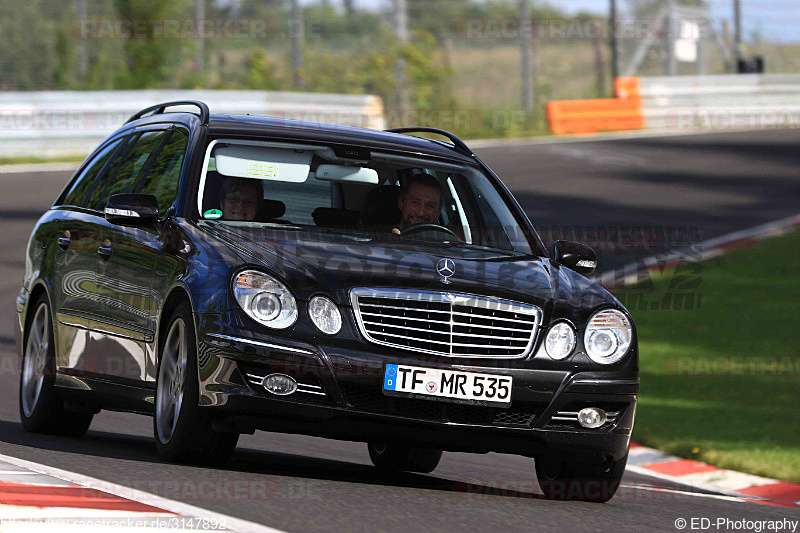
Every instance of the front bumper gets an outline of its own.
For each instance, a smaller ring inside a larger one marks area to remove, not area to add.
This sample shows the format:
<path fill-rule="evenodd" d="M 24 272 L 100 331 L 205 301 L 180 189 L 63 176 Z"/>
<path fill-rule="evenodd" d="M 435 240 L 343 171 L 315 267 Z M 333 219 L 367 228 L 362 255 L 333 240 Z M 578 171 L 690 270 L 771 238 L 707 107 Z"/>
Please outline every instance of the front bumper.
<path fill-rule="evenodd" d="M 507 368 L 495 361 L 491 367 L 478 366 L 475 361 L 457 363 L 430 358 L 402 356 L 403 364 L 510 375 L 514 378 L 511 406 L 506 408 L 389 396 L 382 393 L 384 363 L 398 362 L 397 354 L 328 347 L 322 344 L 310 345 L 287 340 L 264 342 L 228 334 L 204 333 L 199 336 L 201 399 L 219 430 L 248 433 L 258 429 L 365 442 L 396 442 L 451 451 L 510 453 L 531 456 L 562 454 L 594 456 L 586 460 L 620 459 L 627 453 L 639 389 L 638 374 L 634 371 L 579 372 L 568 370 L 526 368 L 518 360 Z M 599 429 L 586 429 L 564 418 L 563 413 L 572 413 L 590 405 L 618 415 Z M 272 373 L 290 374 L 301 386 L 299 391 L 287 397 L 271 395 L 260 384 L 260 378 Z"/>

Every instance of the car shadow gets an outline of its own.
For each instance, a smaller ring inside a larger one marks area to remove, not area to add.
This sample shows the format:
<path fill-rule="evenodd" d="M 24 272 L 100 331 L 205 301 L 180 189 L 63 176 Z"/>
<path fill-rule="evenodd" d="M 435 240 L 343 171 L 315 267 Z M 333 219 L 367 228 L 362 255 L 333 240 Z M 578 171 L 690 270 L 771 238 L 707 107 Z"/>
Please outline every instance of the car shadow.
<path fill-rule="evenodd" d="M 289 478 L 442 491 L 455 493 L 460 497 L 468 499 L 494 496 L 507 498 L 546 499 L 543 495 L 534 492 L 438 477 L 434 474 L 399 473 L 385 474 L 371 466 L 347 461 L 238 447 L 230 461 L 224 467 L 214 467 L 183 465 L 163 462 L 158 456 L 151 438 L 91 430 L 82 439 L 27 433 L 18 422 L 0 421 L 0 441 L 36 450 L 46 450 L 153 464 L 162 478 L 193 479 L 206 483 L 215 479 L 221 482 L 230 482 L 230 473 L 240 473 L 249 476 L 256 474 Z M 110 481 L 127 484 L 115 476 Z M 531 482 L 535 484 L 535 476 L 531 467 Z M 146 476 L 147 467 L 143 467 L 141 476 Z M 22 458 L 29 458 L 29 454 L 20 454 Z M 134 484 L 141 480 L 129 480 Z"/>

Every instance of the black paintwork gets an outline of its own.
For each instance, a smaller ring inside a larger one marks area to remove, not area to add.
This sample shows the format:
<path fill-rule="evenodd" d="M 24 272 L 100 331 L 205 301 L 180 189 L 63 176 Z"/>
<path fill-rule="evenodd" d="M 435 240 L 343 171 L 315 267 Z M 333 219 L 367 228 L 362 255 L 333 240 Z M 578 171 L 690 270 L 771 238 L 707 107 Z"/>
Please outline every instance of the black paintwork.
<path fill-rule="evenodd" d="M 101 212 L 62 205 L 70 184 L 35 226 L 27 250 L 25 278 L 17 303 L 21 329 L 33 294 L 44 290 L 54 311 L 59 386 L 73 409 L 112 409 L 152 414 L 159 337 L 170 298 L 188 298 L 196 317 L 201 404 L 213 413 L 218 428 L 240 432 L 264 429 L 367 441 L 394 439 L 450 450 L 501 451 L 532 456 L 557 451 L 620 458 L 627 452 L 638 390 L 638 350 L 635 337 L 629 354 L 618 363 L 602 367 L 586 356 L 581 335 L 590 316 L 602 308 L 625 309 L 604 289 L 549 257 L 528 218 L 499 179 L 477 158 L 436 141 L 394 133 L 248 116 L 211 115 L 207 125 L 191 113 L 166 113 L 133 120 L 109 138 L 115 138 L 140 129 L 179 128 L 190 134 L 177 200 L 164 219 L 132 226 L 129 220 L 107 220 Z M 416 154 L 482 167 L 495 183 L 536 251 L 530 256 L 478 252 L 454 246 L 409 241 L 392 235 L 371 234 L 361 241 L 331 232 L 264 227 L 255 231 L 198 218 L 196 192 L 205 149 L 210 140 L 224 136 L 321 143 L 333 146 Z M 491 296 L 537 305 L 544 313 L 531 355 L 523 359 L 442 358 L 370 344 L 359 334 L 348 295 L 352 287 L 390 287 L 438 290 Z M 493 423 L 501 409 L 418 400 L 403 405 L 381 395 L 384 363 L 396 363 L 513 375 L 512 408 L 534 413 L 533 422 L 523 427 Z M 231 290 L 231 277 L 244 268 L 260 269 L 282 280 L 299 301 L 299 318 L 291 328 L 277 331 L 259 326 L 238 307 Z M 550 425 L 549 417 L 557 410 L 578 405 L 608 405 L 622 413 L 614 425 L 592 431 Z M 246 382 L 244 371 L 289 373 L 301 383 L 321 385 L 327 395 L 276 397 Z M 310 297 L 327 294 L 341 309 L 344 323 L 340 334 L 322 335 L 311 323 L 305 310 Z M 551 324 L 569 321 L 577 331 L 577 345 L 571 357 L 556 362 L 543 353 L 543 336 Z M 443 256 L 453 259 L 459 267 L 447 286 L 441 285 L 435 266 Z M 228 340 L 225 336 L 266 343 L 269 347 Z"/>

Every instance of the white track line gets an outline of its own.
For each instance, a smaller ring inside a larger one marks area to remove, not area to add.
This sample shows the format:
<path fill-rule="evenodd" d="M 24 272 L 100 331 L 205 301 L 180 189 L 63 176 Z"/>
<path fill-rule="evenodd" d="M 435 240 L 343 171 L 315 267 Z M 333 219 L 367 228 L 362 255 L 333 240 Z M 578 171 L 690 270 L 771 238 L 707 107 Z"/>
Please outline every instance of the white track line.
<path fill-rule="evenodd" d="M 1 454 L 0 459 L 11 464 L 64 480 L 84 487 L 109 493 L 117 496 L 162 509 L 185 516 L 210 520 L 222 524 L 225 528 L 243 533 L 286 533 L 281 530 L 207 510 L 187 504 L 165 498 L 132 488 L 101 480 L 80 474 Z"/>
<path fill-rule="evenodd" d="M 736 492 L 727 493 L 720 489 L 707 486 L 693 484 L 687 481 L 682 481 L 680 477 L 666 475 L 640 466 L 627 465 L 625 470 L 637 474 L 671 482 L 697 490 L 709 491 L 711 494 L 706 493 L 694 492 L 677 491 L 678 492 L 707 497 L 716 497 L 720 499 L 727 499 L 733 501 L 768 500 L 759 496 L 751 496 L 744 494 L 734 493 Z M 670 490 L 674 491 L 676 489 L 656 488 L 659 490 Z"/>
<path fill-rule="evenodd" d="M 620 487 L 638 490 L 668 493 L 705 498 L 744 503 L 755 503 L 740 495 L 734 496 L 730 495 L 710 493 L 681 490 L 663 487 L 658 487 L 642 485 L 634 483 L 622 483 Z M 631 470 L 635 469 L 635 473 L 648 475 L 647 471 L 640 472 L 639 470 L 645 470 L 638 467 L 632 467 L 628 466 L 625 470 Z M 663 479 L 671 481 L 675 481 L 674 479 L 664 476 Z M 689 485 L 686 485 L 691 488 L 695 488 Z M 755 497 L 751 499 L 761 499 Z M 662 477 L 657 475 L 653 477 Z"/>

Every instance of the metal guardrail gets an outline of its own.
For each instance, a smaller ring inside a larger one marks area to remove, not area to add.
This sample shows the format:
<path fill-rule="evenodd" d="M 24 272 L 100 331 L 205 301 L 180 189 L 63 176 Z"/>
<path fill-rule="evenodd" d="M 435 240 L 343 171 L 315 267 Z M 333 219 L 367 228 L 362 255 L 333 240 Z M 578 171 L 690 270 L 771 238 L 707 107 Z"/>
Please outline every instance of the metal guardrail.
<path fill-rule="evenodd" d="M 106 91 L 0 92 L 0 157 L 33 156 L 44 157 L 87 154 L 112 132 L 125 123 L 131 115 L 145 108 L 162 102 L 191 99 L 206 102 L 213 113 L 248 114 L 361 127 L 381 130 L 386 128 L 382 100 L 378 96 L 287 92 L 187 90 L 143 90 L 139 91 Z M 187 110 L 196 112 L 195 108 L 188 106 Z"/>
<path fill-rule="evenodd" d="M 754 129 L 800 127 L 800 74 L 755 74 L 749 75 L 734 74 L 730 75 L 640 77 L 640 92 L 646 129 Z"/>

